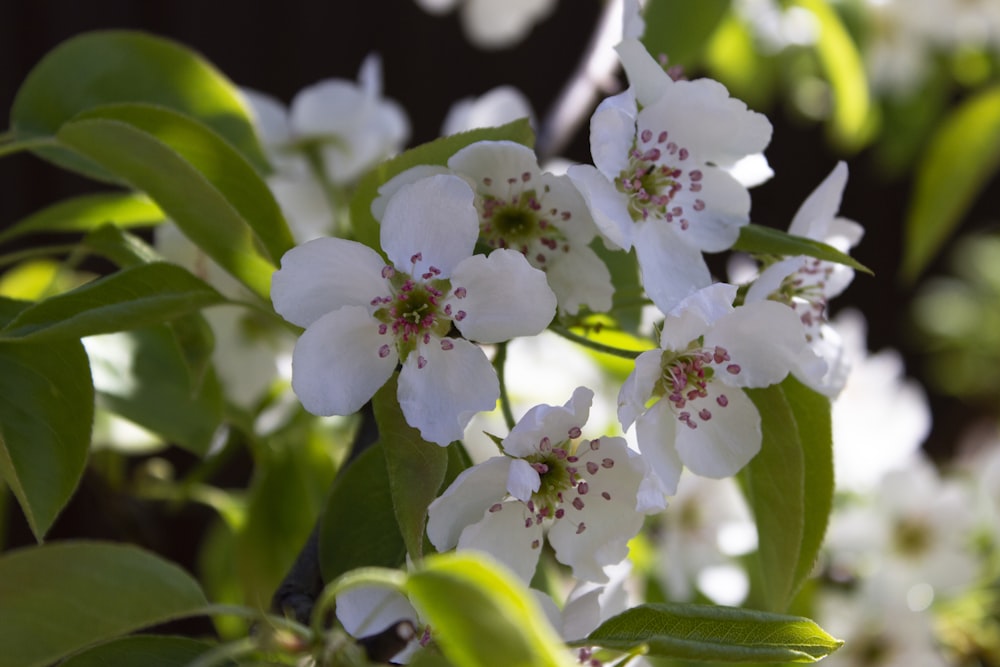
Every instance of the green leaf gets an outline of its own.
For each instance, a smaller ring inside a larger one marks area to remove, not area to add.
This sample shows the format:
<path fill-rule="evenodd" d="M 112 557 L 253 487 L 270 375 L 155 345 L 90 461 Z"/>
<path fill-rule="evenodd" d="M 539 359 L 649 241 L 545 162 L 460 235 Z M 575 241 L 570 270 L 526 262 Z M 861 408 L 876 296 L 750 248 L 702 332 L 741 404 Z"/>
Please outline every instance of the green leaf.
<path fill-rule="evenodd" d="M 698 62 L 712 35 L 729 11 L 730 0 L 701 0 L 697 3 L 687 2 L 683 0 L 648 0 L 643 11 L 647 28 L 641 40 L 653 57 L 664 54 L 668 57 L 668 65 L 682 65 L 690 68 Z"/>
<path fill-rule="evenodd" d="M 410 558 L 417 561 L 423 556 L 424 532 L 429 504 L 437 497 L 447 470 L 449 455 L 447 449 L 422 439 L 419 432 L 407 423 L 397 400 L 397 376 L 395 375 L 374 395 L 373 406 L 384 454 L 395 515 Z"/>
<path fill-rule="evenodd" d="M 282 255 L 294 245 L 292 235 L 270 190 L 246 159 L 210 129 L 190 118 L 164 108 L 141 105 L 119 105 L 91 109 L 62 126 L 57 135 L 60 143 L 86 156 L 150 196 L 189 238 L 225 269 L 265 299 L 269 295 L 271 273 Z"/>
<path fill-rule="evenodd" d="M 325 581 L 333 581 L 337 576 L 355 568 L 369 566 L 398 567 L 405 561 L 406 546 L 396 520 L 382 445 L 377 443 L 355 459 L 334 481 L 321 523 L 319 543 L 320 567 Z"/>
<path fill-rule="evenodd" d="M 819 23 L 819 34 L 816 43 L 816 52 L 833 92 L 834 104 L 831 128 L 835 139 L 849 149 L 858 149 L 869 139 L 874 127 L 869 89 L 864 63 L 856 45 L 840 17 L 831 5 L 824 0 L 796 0 L 796 4 L 810 11 Z"/>
<path fill-rule="evenodd" d="M 994 86 L 979 93 L 965 101 L 940 123 L 917 167 L 914 190 L 905 223 L 904 258 L 901 272 L 905 279 L 914 280 L 934 257 L 961 220 L 976 197 L 1000 166 L 1000 86 Z"/>
<path fill-rule="evenodd" d="M 475 142 L 489 140 L 495 141 L 506 140 L 517 142 L 530 147 L 534 146 L 534 134 L 527 119 L 521 119 L 499 127 L 477 129 L 440 138 L 413 148 L 379 165 L 361 179 L 350 202 L 350 212 L 353 230 L 357 240 L 380 252 L 381 247 L 379 239 L 379 224 L 371 214 L 371 204 L 378 195 L 378 188 L 399 173 L 419 165 L 445 165 L 452 155 L 462 148 Z"/>
<path fill-rule="evenodd" d="M 125 268 L 156 262 L 162 259 L 151 246 L 139 237 L 113 224 L 104 224 L 89 232 L 81 242 L 82 247 L 88 251 L 106 258 L 120 267 Z"/>
<path fill-rule="evenodd" d="M 81 196 L 59 202 L 49 206 L 17 222 L 0 233 L 0 243 L 32 233 L 51 232 L 89 231 L 108 223 L 113 223 L 121 227 L 147 226 L 161 222 L 164 218 L 163 212 L 147 196 L 137 193 L 101 193 Z"/>
<path fill-rule="evenodd" d="M 604 622 L 579 644 L 600 646 L 625 652 L 647 646 L 649 655 L 687 660 L 707 660 L 723 662 L 814 662 L 836 650 L 843 642 L 832 637 L 815 623 L 806 618 L 712 605 L 658 603 L 642 605 L 628 610 Z"/>
<path fill-rule="evenodd" d="M 496 665 L 541 666 L 567 666 L 576 664 L 531 592 L 516 576 L 484 555 L 473 552 L 458 552 L 441 555 L 428 556 L 418 570 L 407 577 L 404 589 L 420 615 L 435 630 L 435 638 L 446 658 L 452 663 L 466 667 L 492 667 Z"/>
<path fill-rule="evenodd" d="M 54 136 L 61 126 L 82 111 L 103 105 L 130 102 L 160 105 L 196 118 L 210 127 L 259 168 L 264 169 L 267 163 L 255 135 L 248 106 L 236 86 L 197 53 L 178 43 L 139 32 L 115 30 L 85 33 L 67 40 L 48 53 L 31 71 L 19 90 L 10 113 L 12 130 L 18 135 L 29 137 Z M 61 166 L 98 178 L 109 179 L 109 173 L 92 162 L 64 150 L 42 149 L 37 153 Z"/>
<path fill-rule="evenodd" d="M 59 343 L 0 345 L 0 475 L 15 495 L 36 539 L 41 540 L 75 490 L 85 467 L 89 447 L 94 405 L 94 395 L 87 356 L 79 340 Z M 0 298 L 0 322 L 9 320 L 24 305 Z"/>
<path fill-rule="evenodd" d="M 824 243 L 809 238 L 792 235 L 780 230 L 765 226 L 751 223 L 741 227 L 739 237 L 732 249 L 749 253 L 765 255 L 794 256 L 803 255 L 844 265 L 874 276 L 873 271 L 852 257 Z"/>
<path fill-rule="evenodd" d="M 89 646 L 151 625 L 197 613 L 208 604 L 197 583 L 182 569 L 150 553 L 131 546 L 92 542 L 67 542 L 18 550 L 0 556 L 0 626 L 0 667 L 41 667 Z"/>
<path fill-rule="evenodd" d="M 80 653 L 60 663 L 61 667 L 185 667 L 196 658 L 213 648 L 211 644 L 185 637 L 141 635 L 117 639 Z"/>
<path fill-rule="evenodd" d="M 34 342 L 71 339 L 152 325 L 195 311 L 203 307 L 224 302 L 224 297 L 185 269 L 173 264 L 159 262 L 130 267 L 37 303 L 25 309 L 0 331 L 0 340 L 13 340 Z"/>
<path fill-rule="evenodd" d="M 88 338 L 86 342 L 99 402 L 102 407 L 131 421 L 200 456 L 207 452 L 225 413 L 221 387 L 213 371 L 198 365 L 196 355 L 188 354 L 182 340 L 195 334 L 162 325 L 154 327 Z M 193 321 L 183 328 L 197 326 Z M 183 318 L 176 323 L 187 322 Z"/>

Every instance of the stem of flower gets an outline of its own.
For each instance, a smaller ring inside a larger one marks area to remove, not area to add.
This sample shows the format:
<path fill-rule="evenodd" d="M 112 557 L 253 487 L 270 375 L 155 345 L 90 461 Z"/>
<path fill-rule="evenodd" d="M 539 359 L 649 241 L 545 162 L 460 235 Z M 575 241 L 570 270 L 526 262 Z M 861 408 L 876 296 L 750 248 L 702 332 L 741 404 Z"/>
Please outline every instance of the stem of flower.
<path fill-rule="evenodd" d="M 641 351 L 618 348 L 594 341 L 584 336 L 579 335 L 564 327 L 556 325 L 550 325 L 549 329 L 555 333 L 569 340 L 596 351 L 628 359 L 636 359 L 641 353 Z"/>
<path fill-rule="evenodd" d="M 508 431 L 514 429 L 515 421 L 507 392 L 505 376 L 505 365 L 507 353 L 507 342 L 498 343 L 497 352 L 493 362 L 498 377 L 500 390 L 500 401 L 501 409 Z"/>

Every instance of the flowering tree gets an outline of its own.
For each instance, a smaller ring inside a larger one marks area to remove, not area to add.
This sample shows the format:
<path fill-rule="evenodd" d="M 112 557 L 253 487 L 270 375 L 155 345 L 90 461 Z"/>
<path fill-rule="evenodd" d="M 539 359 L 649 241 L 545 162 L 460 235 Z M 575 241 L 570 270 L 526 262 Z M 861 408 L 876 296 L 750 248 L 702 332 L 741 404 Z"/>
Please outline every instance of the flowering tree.
<path fill-rule="evenodd" d="M 848 345 L 828 319 L 828 305 L 864 267 L 848 254 L 861 239 L 861 225 L 838 216 L 849 170 L 842 161 L 802 204 L 786 232 L 750 222 L 752 188 L 773 176 L 763 155 L 773 133 L 770 122 L 709 77 L 689 80 L 657 60 L 662 3 L 612 3 L 593 51 L 624 70 L 627 87 L 573 113 L 589 120 L 591 163 L 565 165 L 553 159 L 561 128 L 532 121 L 520 98 L 504 93 L 489 112 L 452 114 L 445 137 L 407 149 L 407 113 L 383 93 L 379 58 L 367 58 L 356 81 L 330 80 L 302 91 L 287 109 L 264 93 L 240 89 L 185 46 L 140 32 L 85 33 L 58 46 L 33 69 L 14 100 L 0 155 L 24 151 L 112 187 L 46 208 L 0 232 L 0 244 L 32 234 L 74 233 L 72 247 L 43 243 L 37 253 L 5 255 L 11 278 L 0 296 L 0 471 L 39 544 L 0 555 L 0 665 L 92 664 L 152 655 L 162 664 L 493 665 L 637 664 L 655 659 L 812 663 L 843 644 L 808 617 L 787 613 L 812 585 L 834 503 L 834 430 L 830 406 L 848 384 Z M 150 476 L 141 493 L 210 504 L 240 541 L 267 531 L 265 486 L 279 487 L 285 502 L 303 504 L 304 529 L 240 595 L 192 577 L 159 555 L 111 542 L 43 542 L 98 448 L 159 447 L 168 442 L 210 462 L 228 447 L 248 444 L 262 475 L 244 499 Z M 690 581 L 656 575 L 658 558 L 699 535 L 681 509 L 696 492 L 717 499 L 719 516 L 750 527 L 756 543 L 740 552 L 750 573 L 743 596 L 690 600 Z M 549 14 L 553 2 L 517 2 L 495 17 L 496 5 L 470 0 L 460 8 L 469 33 L 495 49 Z M 191 615 L 212 617 L 218 636 L 208 640 L 132 632 Z M 16 281 L 37 254 L 67 256 L 50 290 Z M 571 387 L 549 395 L 545 367 L 521 361 L 540 345 Z M 831 534 L 835 557 L 855 549 L 847 515 Z M 75 270 L 80 256 L 100 256 L 113 268 L 92 277 Z M 728 281 L 713 275 L 708 254 L 734 256 Z M 911 477 L 933 489 L 933 475 Z"/>

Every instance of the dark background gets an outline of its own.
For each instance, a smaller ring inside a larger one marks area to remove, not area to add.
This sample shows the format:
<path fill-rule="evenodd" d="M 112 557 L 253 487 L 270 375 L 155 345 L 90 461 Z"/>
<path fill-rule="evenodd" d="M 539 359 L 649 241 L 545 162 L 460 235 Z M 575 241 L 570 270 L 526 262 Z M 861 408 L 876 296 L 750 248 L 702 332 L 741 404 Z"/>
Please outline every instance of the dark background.
<path fill-rule="evenodd" d="M 499 84 L 514 84 L 526 93 L 542 116 L 576 65 L 601 7 L 599 0 L 563 0 L 554 15 L 536 27 L 529 38 L 513 49 L 491 52 L 478 51 L 463 38 L 456 13 L 441 17 L 428 16 L 410 0 L 355 2 L 287 0 L 277 2 L 78 0 L 0 0 L 0 122 L 7 126 L 7 112 L 20 83 L 34 64 L 62 40 L 87 30 L 107 28 L 134 28 L 172 38 L 196 49 L 236 83 L 272 94 L 287 103 L 303 87 L 329 77 L 355 78 L 362 59 L 373 50 L 383 55 L 384 93 L 404 106 L 412 123 L 411 146 L 436 137 L 448 107 L 460 97 L 480 94 Z M 919 360 L 909 348 L 908 304 L 913 290 L 898 282 L 902 222 L 909 193 L 906 182 L 886 182 L 868 153 L 844 157 L 831 152 L 820 127 L 796 121 L 778 105 L 765 110 L 774 126 L 774 137 L 766 154 L 777 176 L 752 192 L 754 222 L 785 228 L 804 197 L 827 175 L 837 159 L 848 158 L 851 174 L 840 213 L 863 224 L 867 235 L 853 254 L 875 271 L 875 278 L 859 274 L 850 290 L 834 303 L 834 310 L 848 305 L 859 308 L 869 320 L 869 348 L 898 347 L 904 352 L 910 374 L 919 374 Z M 98 187 L 25 154 L 0 159 L 0 226 L 5 226 L 55 200 Z M 54 529 L 52 538 L 78 533 L 113 538 L 114 526 L 82 528 L 82 522 L 117 513 L 126 516 L 128 525 L 145 523 L 142 509 L 106 504 L 90 475 Z M 977 413 L 970 405 L 938 395 L 929 387 L 936 425 L 926 448 L 939 459 L 949 455 L 957 432 Z M 180 563 L 190 563 L 192 544 L 177 538 L 170 525 L 161 524 L 138 541 L 165 541 L 158 549 Z M 997 182 L 993 182 L 968 217 L 974 222 L 1000 210 Z M 14 505 L 7 510 L 13 523 L 7 545 L 28 541 Z M 583 132 L 564 154 L 579 161 L 590 161 Z M 194 508 L 195 517 L 173 516 L 179 526 L 202 515 Z"/>

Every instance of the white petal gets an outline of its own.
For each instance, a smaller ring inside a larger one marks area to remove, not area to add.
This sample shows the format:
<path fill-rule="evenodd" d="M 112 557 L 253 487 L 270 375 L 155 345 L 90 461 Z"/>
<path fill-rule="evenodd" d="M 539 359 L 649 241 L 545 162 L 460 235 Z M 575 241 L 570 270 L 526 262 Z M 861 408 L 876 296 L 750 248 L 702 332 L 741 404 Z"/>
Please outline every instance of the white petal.
<path fill-rule="evenodd" d="M 458 550 L 472 549 L 486 552 L 511 569 L 526 583 L 530 581 L 534 574 L 541 549 L 542 529 L 523 503 L 511 500 L 501 504 L 502 509 L 495 511 L 486 510 L 481 521 L 464 528 L 458 542 Z"/>
<path fill-rule="evenodd" d="M 789 227 L 788 233 L 799 236 L 824 241 L 830 233 L 830 226 L 840 208 L 842 196 L 848 177 L 848 169 L 845 162 L 839 161 L 831 172 L 800 206 Z"/>
<path fill-rule="evenodd" d="M 725 171 L 746 188 L 756 187 L 771 179 L 774 175 L 774 171 L 769 165 L 763 153 L 756 153 L 747 156 L 737 161 L 731 166 L 725 167 Z"/>
<path fill-rule="evenodd" d="M 662 483 L 665 493 L 670 496 L 675 495 L 683 466 L 679 455 L 675 447 L 675 438 L 679 424 L 667 401 L 661 400 L 636 420 L 636 435 L 639 449 L 648 464 Z"/>
<path fill-rule="evenodd" d="M 446 115 L 441 131 L 442 137 L 473 129 L 499 126 L 521 118 L 528 118 L 533 126 L 537 126 L 531 104 L 522 92 L 511 86 L 502 85 L 492 89 L 477 98 L 465 98 L 453 104 Z"/>
<path fill-rule="evenodd" d="M 489 49 L 503 48 L 511 46 L 526 36 L 534 24 L 547 16 L 555 8 L 555 0 L 505 0 L 501 3 L 494 0 L 467 0 L 461 15 L 462 24 L 466 34 L 473 43 L 482 48 Z"/>
<path fill-rule="evenodd" d="M 751 303 L 765 300 L 780 288 L 784 279 L 798 270 L 803 264 L 803 256 L 788 257 L 765 268 L 749 287 L 745 297 L 745 303 Z"/>
<path fill-rule="evenodd" d="M 591 165 L 573 165 L 568 169 L 567 174 L 584 199 L 596 226 L 603 237 L 616 248 L 626 250 L 632 248 L 635 225 L 628 212 L 628 200 L 625 194 L 618 192 L 613 184 L 599 171 Z"/>
<path fill-rule="evenodd" d="M 467 314 L 461 319 L 456 318 L 455 324 L 466 338 L 485 343 L 501 342 L 519 336 L 534 335 L 545 329 L 555 316 L 556 300 L 543 272 L 530 266 L 522 254 L 513 250 L 499 249 L 492 252 L 489 256 L 475 255 L 464 260 L 456 266 L 451 277 L 452 293 L 445 300 L 445 305 L 451 305 L 453 312 L 463 311 Z M 464 287 L 464 297 L 458 298 L 454 293 Z"/>
<path fill-rule="evenodd" d="M 446 551 L 456 546 L 462 530 L 467 526 L 480 520 L 483 514 L 490 506 L 504 498 L 511 459 L 507 457 L 493 457 L 463 471 L 441 495 L 431 503 L 428 509 L 427 536 L 439 552 Z"/>
<path fill-rule="evenodd" d="M 718 377 L 727 384 L 743 387 L 763 387 L 780 382 L 802 357 L 807 346 L 803 327 L 794 311 L 786 305 L 771 301 L 747 303 L 717 321 L 715 327 L 705 335 L 705 346 L 709 349 L 719 346 L 728 351 L 731 359 L 715 365 Z"/>
<path fill-rule="evenodd" d="M 374 250 L 354 241 L 328 237 L 315 239 L 288 251 L 281 259 L 281 268 L 273 273 L 271 297 L 276 311 L 288 321 L 302 327 L 308 327 L 320 317 L 345 305 L 368 306 L 374 297 L 388 295 L 391 289 L 381 275 L 385 262 Z"/>
<path fill-rule="evenodd" d="M 593 464 L 597 471 L 586 475 L 585 483 L 565 492 L 565 502 L 561 505 L 566 515 L 554 522 L 547 538 L 555 549 L 557 560 L 570 566 L 576 578 L 598 582 L 608 582 L 608 577 L 602 568 L 621 562 L 628 554 L 627 542 L 636 535 L 642 526 L 644 518 L 636 509 L 637 492 L 644 475 L 644 466 L 633 459 L 639 456 L 629 450 L 624 439 L 611 437 L 581 444 L 578 454 L 580 471 L 586 470 L 588 463 Z"/>
<path fill-rule="evenodd" d="M 507 482 L 507 491 L 517 499 L 526 502 L 530 500 L 532 495 L 539 490 L 541 481 L 539 473 L 531 467 L 530 463 L 523 459 L 512 459 Z"/>
<path fill-rule="evenodd" d="M 457 264 L 471 255 L 479 234 L 479 216 L 473 204 L 474 192 L 462 178 L 450 175 L 435 175 L 401 187 L 388 202 L 381 225 L 380 237 L 383 250 L 397 268 L 413 275 L 420 275 L 432 266 L 440 270 L 445 278 L 451 274 Z M 417 253 L 422 257 L 414 263 L 414 258 Z"/>
<path fill-rule="evenodd" d="M 493 410 L 499 397 L 499 382 L 492 366 L 480 348 L 463 339 L 432 339 L 429 344 L 419 346 L 406 360 L 399 375 L 398 398 L 403 413 L 408 423 L 419 430 L 425 440 L 444 446 L 463 437 L 465 427 L 477 412 Z M 449 345 L 451 349 L 442 349 L 441 344 Z M 426 360 L 421 369 L 421 358 Z"/>
<path fill-rule="evenodd" d="M 397 622 L 403 620 L 416 621 L 417 615 L 413 607 L 405 597 L 397 591 L 375 586 L 367 586 L 347 590 L 336 597 L 336 615 L 347 632 L 355 637 L 363 637 L 380 632 Z"/>
<path fill-rule="evenodd" d="M 595 313 L 605 312 L 611 309 L 614 290 L 609 269 L 603 261 L 589 246 L 572 246 L 569 253 L 556 255 L 547 267 L 546 274 L 548 282 L 557 299 L 561 311 L 574 315 L 583 306 Z"/>
<path fill-rule="evenodd" d="M 761 445 L 761 433 L 760 416 L 754 404 L 740 389 L 728 387 L 718 382 L 709 382 L 708 387 L 708 396 L 690 404 L 692 414 L 691 421 L 697 428 L 692 428 L 682 423 L 675 424 L 677 453 L 687 468 L 698 475 L 715 478 L 729 477 L 739 471 L 759 452 Z M 707 420 L 697 415 L 700 409 L 708 409 L 711 415 Z M 722 407 L 718 401 L 720 394 L 726 397 L 726 406 Z"/>
<path fill-rule="evenodd" d="M 359 68 L 357 79 L 359 84 L 369 98 L 375 99 L 381 96 L 382 92 L 382 64 L 381 57 L 376 53 L 370 53 L 365 58 Z"/>
<path fill-rule="evenodd" d="M 661 374 L 661 362 L 663 354 L 661 349 L 645 351 L 636 358 L 634 368 L 621 387 L 618 398 L 618 417 L 623 430 L 628 430 L 635 421 L 646 409 L 646 404 L 651 398 L 655 384 Z"/>
<path fill-rule="evenodd" d="M 629 165 L 629 153 L 635 140 L 637 111 L 635 99 L 629 90 L 608 98 L 600 103 L 591 118 L 590 127 L 590 138 L 591 152 L 594 164 L 607 180 L 612 181 Z"/>
<path fill-rule="evenodd" d="M 666 88 L 674 83 L 666 73 L 661 65 L 651 56 L 646 48 L 637 39 L 628 39 L 623 41 L 615 47 L 621 60 L 629 81 L 630 86 L 635 92 L 635 96 L 643 106 L 648 106 L 656 102 L 663 94 Z"/>
<path fill-rule="evenodd" d="M 725 171 L 709 167 L 702 168 L 701 191 L 694 193 L 684 189 L 675 197 L 672 203 L 682 207 L 690 224 L 688 229 L 680 231 L 686 243 L 704 252 L 719 252 L 731 248 L 738 238 L 741 227 L 749 223 L 750 196 L 746 188 Z M 696 208 L 699 201 L 704 203 L 704 207 L 700 212 Z"/>
<path fill-rule="evenodd" d="M 440 165 L 418 165 L 402 172 L 393 177 L 379 187 L 377 197 L 373 200 L 370 208 L 373 216 L 377 221 L 381 221 L 384 217 L 386 206 L 396 192 L 404 185 L 410 184 L 425 178 L 435 175 L 452 173 L 448 168 Z"/>
<path fill-rule="evenodd" d="M 327 79 L 302 89 L 293 99 L 290 112 L 292 129 L 299 138 L 314 138 L 328 141 L 332 133 L 344 142 L 352 139 L 341 134 L 345 128 L 351 128 L 369 108 L 368 96 L 353 82 L 342 79 Z"/>
<path fill-rule="evenodd" d="M 267 178 L 267 183 L 285 216 L 297 244 L 302 244 L 315 239 L 331 235 L 334 230 L 333 212 L 321 185 L 311 174 L 303 175 L 278 175 Z"/>
<path fill-rule="evenodd" d="M 379 322 L 371 317 L 366 308 L 357 306 L 344 306 L 312 323 L 298 340 L 293 353 L 292 387 L 307 411 L 317 415 L 349 415 L 359 410 L 390 377 L 397 363 L 395 347 L 390 343 L 390 353 L 382 358 L 379 353 L 379 348 L 385 338 L 377 333 Z"/>
<path fill-rule="evenodd" d="M 459 150 L 448 161 L 448 167 L 470 177 L 479 192 L 506 193 L 508 189 L 506 177 L 519 178 L 526 172 L 536 179 L 541 173 L 534 151 L 526 146 L 512 141 L 479 141 L 471 144 Z M 492 180 L 492 185 L 487 185 L 482 181 L 487 178 Z"/>
<path fill-rule="evenodd" d="M 555 406 L 542 404 L 534 406 L 522 417 L 503 441 L 504 451 L 513 456 L 527 457 L 538 452 L 539 444 L 544 437 L 554 446 L 571 439 L 575 439 L 580 434 L 572 435 L 571 432 L 580 430 L 587 422 L 594 395 L 591 389 L 584 387 L 577 387 L 568 402 L 562 406 Z"/>
<path fill-rule="evenodd" d="M 734 310 L 733 304 L 738 292 L 736 285 L 718 282 L 699 290 L 683 300 L 674 311 L 669 312 L 670 317 L 680 316 L 682 313 L 696 316 L 698 320 L 708 325 L 712 325 L 721 318 Z M 704 329 L 695 333 L 680 337 L 680 344 L 683 345 L 704 333 Z M 679 349 L 676 345 L 669 349 Z"/>
<path fill-rule="evenodd" d="M 291 139 L 291 129 L 289 124 L 288 111 L 280 101 L 270 95 L 255 90 L 242 88 L 240 91 L 250 106 L 256 128 L 259 132 L 262 142 L 269 147 L 273 147 L 288 143 Z"/>
<path fill-rule="evenodd" d="M 635 249 L 641 272 L 642 282 L 647 295 L 662 312 L 667 313 L 688 296 L 711 284 L 711 277 L 706 263 L 700 251 L 680 240 L 679 234 L 662 221 L 653 220 L 636 225 Z"/>

